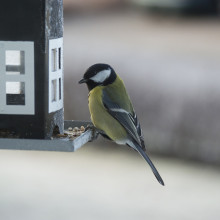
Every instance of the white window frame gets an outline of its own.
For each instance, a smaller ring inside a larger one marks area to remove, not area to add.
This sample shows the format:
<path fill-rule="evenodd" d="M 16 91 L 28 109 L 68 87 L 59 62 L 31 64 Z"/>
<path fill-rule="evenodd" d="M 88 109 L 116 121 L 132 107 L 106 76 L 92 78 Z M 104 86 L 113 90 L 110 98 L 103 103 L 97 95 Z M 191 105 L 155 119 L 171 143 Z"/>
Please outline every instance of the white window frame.
<path fill-rule="evenodd" d="M 48 88 L 49 86 L 48 99 L 48 105 L 49 113 L 57 111 L 63 108 L 63 60 L 63 38 L 56 38 L 58 39 L 53 39 L 49 40 L 49 52 L 48 50 L 49 58 L 49 83 Z M 54 98 L 54 93 L 53 95 L 54 90 L 52 81 L 56 79 L 56 88 L 55 90 L 56 94 L 56 98 Z M 54 55 L 53 50 L 56 49 L 56 58 L 54 58 Z M 62 79 L 60 80 L 61 86 L 61 90 L 59 87 L 59 79 Z M 61 48 L 61 53 L 59 53 L 59 48 Z M 54 59 L 57 63 L 53 63 Z M 59 92 L 60 94 L 61 92 L 61 100 L 60 97 Z M 61 65 L 59 65 L 59 62 L 61 62 Z"/>
<path fill-rule="evenodd" d="M 34 42 L 25 41 L 0 41 L 0 114 L 5 114 L 28 115 L 34 115 L 35 113 L 35 92 L 34 85 L 35 87 L 34 78 Z M 25 61 L 24 59 L 25 65 L 25 72 L 24 74 L 14 75 L 7 75 L 6 72 L 6 60 L 5 53 L 6 55 L 6 50 L 13 50 L 24 51 L 25 53 Z M 25 84 L 25 105 L 6 105 L 6 82 L 24 82 Z"/>

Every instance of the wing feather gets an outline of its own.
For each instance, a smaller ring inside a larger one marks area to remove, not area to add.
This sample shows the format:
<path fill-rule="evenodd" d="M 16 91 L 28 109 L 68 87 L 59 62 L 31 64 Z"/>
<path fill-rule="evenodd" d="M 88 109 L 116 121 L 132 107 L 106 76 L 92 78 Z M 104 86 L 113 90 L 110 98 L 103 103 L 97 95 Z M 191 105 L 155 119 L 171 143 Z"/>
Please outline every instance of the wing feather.
<path fill-rule="evenodd" d="M 142 135 L 142 130 L 141 132 L 140 124 L 135 113 L 133 112 L 131 113 L 120 107 L 119 104 L 112 102 L 106 91 L 104 89 L 103 94 L 103 103 L 107 111 L 125 128 L 127 132 L 130 136 L 134 140 L 144 149 L 145 149 L 144 143 Z"/>

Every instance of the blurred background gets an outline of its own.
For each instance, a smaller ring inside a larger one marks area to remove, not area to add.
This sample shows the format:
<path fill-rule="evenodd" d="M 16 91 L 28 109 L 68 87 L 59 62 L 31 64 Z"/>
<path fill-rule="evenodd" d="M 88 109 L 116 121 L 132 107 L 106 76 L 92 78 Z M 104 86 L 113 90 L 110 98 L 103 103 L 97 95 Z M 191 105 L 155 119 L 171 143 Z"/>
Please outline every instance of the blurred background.
<path fill-rule="evenodd" d="M 159 185 L 145 161 L 135 152 L 127 147 L 119 146 L 101 138 L 84 146 L 74 153 L 9 151 L 0 151 L 0 220 L 37 219 L 65 220 L 76 219 L 82 220 L 93 219 L 156 219 L 180 219 L 220 220 L 220 168 L 220 75 L 220 49 L 219 0 L 86 0 L 64 0 L 64 65 L 65 119 L 90 120 L 87 97 L 88 92 L 86 86 L 77 84 L 88 67 L 95 63 L 101 62 L 110 64 L 124 81 L 141 123 L 150 156 L 165 182 L 165 188 Z"/>

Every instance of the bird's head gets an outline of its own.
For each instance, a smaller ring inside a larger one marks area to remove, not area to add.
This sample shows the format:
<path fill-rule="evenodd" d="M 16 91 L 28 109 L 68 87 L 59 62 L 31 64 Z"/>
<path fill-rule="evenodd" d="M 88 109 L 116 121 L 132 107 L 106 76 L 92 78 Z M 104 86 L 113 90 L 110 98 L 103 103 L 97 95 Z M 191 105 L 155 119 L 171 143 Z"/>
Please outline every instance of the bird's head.
<path fill-rule="evenodd" d="M 87 84 L 89 91 L 90 91 L 97 86 L 104 86 L 110 84 L 114 82 L 116 78 L 116 74 L 112 67 L 110 65 L 106 64 L 95 64 L 93 65 L 87 69 L 83 77 L 84 78 L 79 81 L 80 84 L 85 83 Z"/>

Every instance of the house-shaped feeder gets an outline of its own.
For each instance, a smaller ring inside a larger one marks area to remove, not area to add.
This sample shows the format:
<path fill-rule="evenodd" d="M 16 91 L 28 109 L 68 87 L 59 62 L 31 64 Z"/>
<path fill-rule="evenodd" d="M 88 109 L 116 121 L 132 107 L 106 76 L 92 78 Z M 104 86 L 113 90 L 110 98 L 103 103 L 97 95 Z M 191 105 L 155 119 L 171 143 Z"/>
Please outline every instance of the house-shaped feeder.
<path fill-rule="evenodd" d="M 1 29 L 0 36 L 0 148 L 5 149 L 55 150 L 68 151 L 73 151 L 92 139 L 93 135 L 90 129 L 82 133 L 79 137 L 70 139 L 64 130 L 70 127 L 76 127 L 85 126 L 89 123 L 76 121 L 64 121 L 63 96 L 63 0 L 9 0 L 2 2 L 0 9 L 0 25 Z"/>

